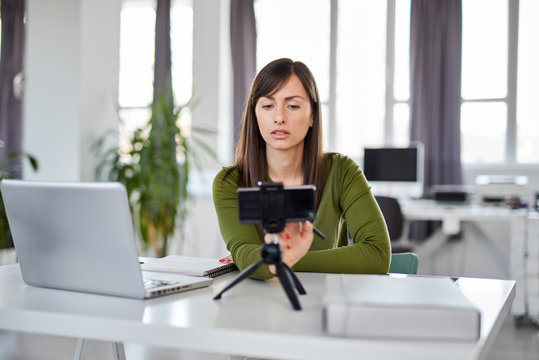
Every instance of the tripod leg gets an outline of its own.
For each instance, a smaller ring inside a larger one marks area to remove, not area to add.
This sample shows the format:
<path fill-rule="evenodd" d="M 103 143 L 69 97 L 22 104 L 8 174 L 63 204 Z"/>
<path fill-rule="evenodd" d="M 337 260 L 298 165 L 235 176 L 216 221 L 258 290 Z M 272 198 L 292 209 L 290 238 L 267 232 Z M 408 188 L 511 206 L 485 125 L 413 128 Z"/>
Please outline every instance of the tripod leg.
<path fill-rule="evenodd" d="M 294 290 L 291 283 L 291 278 L 285 269 L 282 263 L 278 262 L 280 263 L 275 264 L 277 273 L 277 277 L 278 277 L 285 292 L 293 306 L 294 310 L 301 310 L 301 306 L 298 299 L 297 295 Z"/>
<path fill-rule="evenodd" d="M 247 268 L 245 269 L 229 284 L 214 297 L 214 301 L 220 299 L 223 293 L 237 284 L 254 272 L 259 266 L 263 264 L 263 260 L 260 261 L 251 265 Z"/>
<path fill-rule="evenodd" d="M 288 273 L 292 279 L 297 290 L 298 290 L 299 294 L 303 295 L 307 293 L 306 292 L 299 279 L 295 274 L 293 271 L 287 264 L 283 263 L 283 265 L 285 269 Z"/>

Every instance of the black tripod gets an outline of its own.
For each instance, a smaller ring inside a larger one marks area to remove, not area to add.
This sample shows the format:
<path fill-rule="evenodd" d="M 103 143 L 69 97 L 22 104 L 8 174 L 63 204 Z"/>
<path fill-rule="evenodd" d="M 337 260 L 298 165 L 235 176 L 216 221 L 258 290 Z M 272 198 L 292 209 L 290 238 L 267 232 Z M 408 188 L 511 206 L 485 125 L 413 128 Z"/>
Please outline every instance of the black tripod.
<path fill-rule="evenodd" d="M 215 300 L 220 299 L 223 293 L 251 275 L 261 264 L 274 265 L 276 269 L 276 274 L 294 309 L 302 310 L 295 289 L 302 295 L 307 293 L 299 280 L 289 266 L 282 262 L 282 254 L 277 234 L 283 231 L 287 221 L 313 221 L 315 217 L 315 187 L 311 185 L 298 186 L 291 188 L 284 188 L 282 183 L 259 183 L 259 188 L 243 188 L 238 190 L 239 218 L 241 223 L 250 224 L 261 224 L 266 233 L 273 234 L 274 238 L 271 243 L 265 243 L 261 249 L 262 260 L 255 263 L 242 271 L 233 281 L 214 297 Z M 322 238 L 326 238 L 317 229 L 312 230 Z"/>
<path fill-rule="evenodd" d="M 276 270 L 276 274 L 280 282 L 292 305 L 295 310 L 301 310 L 301 305 L 292 285 L 292 282 L 300 295 L 307 294 L 301 283 L 289 266 L 282 262 L 282 256 L 280 244 L 278 242 L 278 237 L 275 233 L 273 242 L 264 244 L 261 249 L 262 260 L 259 261 L 251 265 L 240 273 L 235 279 L 214 297 L 214 301 L 220 299 L 223 293 L 234 286 L 253 273 L 257 268 L 263 264 L 271 265 L 275 265 Z"/>

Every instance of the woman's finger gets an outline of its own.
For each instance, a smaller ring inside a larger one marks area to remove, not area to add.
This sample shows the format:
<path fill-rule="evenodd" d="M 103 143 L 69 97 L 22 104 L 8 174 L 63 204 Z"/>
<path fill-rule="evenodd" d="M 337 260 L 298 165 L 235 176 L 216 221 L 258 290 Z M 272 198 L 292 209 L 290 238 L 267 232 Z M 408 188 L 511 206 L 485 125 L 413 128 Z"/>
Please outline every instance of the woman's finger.
<path fill-rule="evenodd" d="M 269 243 L 273 242 L 274 236 L 275 236 L 274 234 L 266 233 L 264 239 L 265 243 Z"/>
<path fill-rule="evenodd" d="M 233 259 L 231 255 L 230 254 L 228 255 L 223 258 L 219 260 L 219 262 L 224 263 L 232 263 L 233 261 Z"/>
<path fill-rule="evenodd" d="M 306 233 L 309 233 L 313 231 L 313 225 L 310 221 L 306 221 L 302 223 L 302 231 Z"/>

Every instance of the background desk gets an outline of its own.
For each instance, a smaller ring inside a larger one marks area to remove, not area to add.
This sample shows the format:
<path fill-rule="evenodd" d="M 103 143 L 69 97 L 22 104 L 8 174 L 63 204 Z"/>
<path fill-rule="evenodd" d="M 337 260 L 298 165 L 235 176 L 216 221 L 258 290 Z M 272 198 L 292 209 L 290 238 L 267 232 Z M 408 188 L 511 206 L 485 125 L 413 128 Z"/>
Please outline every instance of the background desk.
<path fill-rule="evenodd" d="M 527 234 L 527 209 L 512 210 L 505 208 L 463 204 L 464 205 L 454 205 L 440 204 L 430 200 L 416 200 L 412 201 L 402 201 L 401 205 L 403 214 L 407 221 L 419 220 L 442 221 L 441 229 L 412 250 L 419 256 L 420 266 L 433 256 L 436 251 L 440 250 L 450 235 L 458 234 L 463 226 L 467 226 L 466 230 L 471 232 L 483 242 L 488 252 L 485 256 L 491 256 L 495 261 L 498 267 L 503 273 L 505 279 L 513 279 L 517 281 L 516 297 L 511 310 L 512 315 L 525 315 L 527 304 L 526 289 L 528 285 L 528 278 L 526 274 Z M 499 222 L 506 223 L 509 227 L 508 254 L 498 248 L 481 230 L 476 224 L 478 222 Z M 466 276 L 467 274 L 457 273 L 443 275 L 460 276 Z M 420 269 L 420 273 L 428 273 L 429 270 Z"/>
<path fill-rule="evenodd" d="M 527 284 L 527 302 L 529 315 L 539 324 L 539 212 L 530 212 L 528 219 L 527 246 L 526 268 L 524 276 Z"/>
<path fill-rule="evenodd" d="M 277 359 L 359 359 L 478 359 L 484 357 L 508 312 L 514 296 L 514 281 L 465 278 L 459 279 L 459 285 L 464 292 L 482 311 L 481 338 L 476 342 L 412 341 L 335 338 L 324 335 L 322 327 L 322 300 L 327 282 L 342 281 L 341 276 L 377 276 L 373 275 L 350 275 L 303 273 L 297 273 L 308 293 L 301 297 L 302 311 L 293 311 L 279 283 L 250 280 L 244 281 L 231 290 L 219 301 L 212 300 L 213 295 L 225 286 L 233 275 L 219 277 L 212 287 L 145 301 L 127 299 L 31 287 L 23 284 L 18 265 L 0 266 L 0 329 L 119 342 L 138 342 L 153 346 L 229 354 L 244 354 Z"/>

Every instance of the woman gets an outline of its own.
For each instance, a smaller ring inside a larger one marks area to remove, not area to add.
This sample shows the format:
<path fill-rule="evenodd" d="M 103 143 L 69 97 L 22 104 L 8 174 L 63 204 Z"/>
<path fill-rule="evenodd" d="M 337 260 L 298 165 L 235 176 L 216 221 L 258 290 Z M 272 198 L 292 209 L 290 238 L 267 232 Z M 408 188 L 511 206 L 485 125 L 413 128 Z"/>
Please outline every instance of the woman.
<path fill-rule="evenodd" d="M 284 58 L 271 62 L 260 71 L 253 82 L 243 117 L 243 126 L 233 166 L 222 168 L 213 181 L 213 197 L 222 236 L 234 261 L 241 270 L 261 259 L 260 249 L 264 241 L 272 241 L 272 235 L 264 233 L 260 225 L 247 225 L 238 223 L 237 187 L 255 187 L 259 181 L 282 182 L 285 186 L 305 184 L 315 184 L 317 191 L 316 199 L 317 211 L 314 226 L 327 236 L 327 241 L 313 236 L 313 224 L 308 222 L 287 224 L 279 239 L 282 249 L 283 262 L 296 271 L 347 273 L 384 273 L 388 271 L 391 251 L 388 233 L 383 217 L 362 172 L 354 161 L 345 156 L 334 153 L 322 153 L 322 131 L 320 101 L 316 84 L 311 72 L 303 63 Z M 261 266 L 251 277 L 259 279 L 270 279 L 275 273 L 274 266 Z"/>

